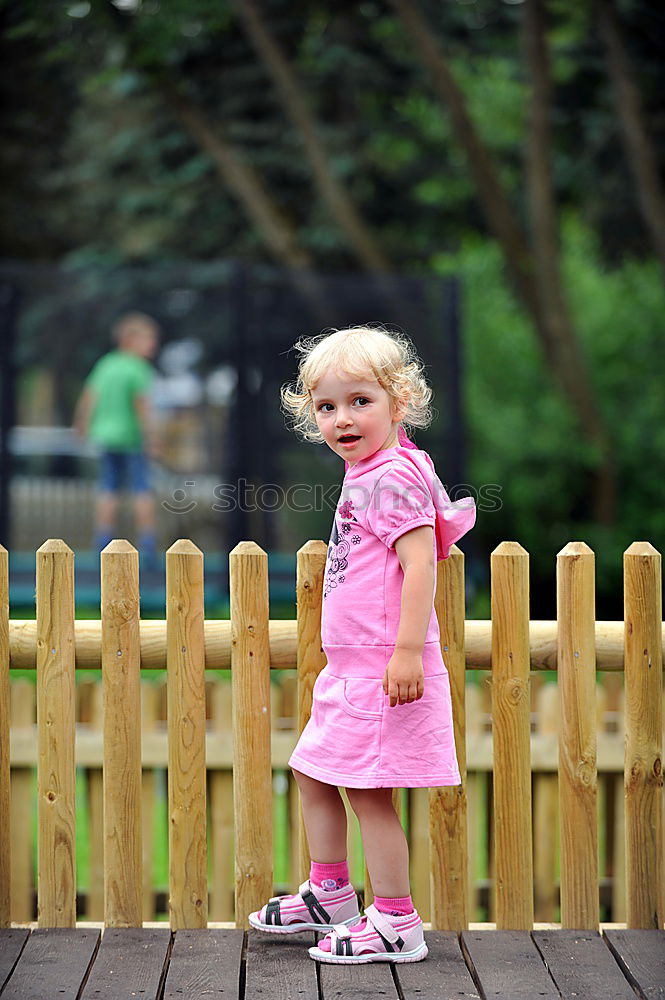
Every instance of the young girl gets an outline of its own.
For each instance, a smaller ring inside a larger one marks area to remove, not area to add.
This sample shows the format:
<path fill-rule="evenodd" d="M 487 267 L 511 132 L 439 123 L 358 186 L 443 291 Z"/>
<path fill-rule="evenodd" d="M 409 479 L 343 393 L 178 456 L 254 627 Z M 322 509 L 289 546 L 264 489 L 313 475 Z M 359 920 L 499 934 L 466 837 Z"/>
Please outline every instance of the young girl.
<path fill-rule="evenodd" d="M 448 671 L 441 656 L 439 627 L 434 607 L 437 559 L 447 558 L 451 545 L 475 524 L 475 503 L 471 497 L 451 503 L 428 455 L 409 440 L 401 424 L 422 427 L 429 423 L 431 392 L 421 373 L 422 367 L 405 336 L 359 326 L 299 342 L 295 348 L 302 352 L 296 388 L 282 387 L 282 401 L 306 439 L 325 443 L 345 461 L 345 476 L 332 527 L 325 568 L 321 636 L 327 663 L 314 684 L 312 714 L 289 760 L 299 787 L 311 861 L 310 875 L 295 894 L 275 897 L 248 918 L 253 928 L 283 934 L 329 927 L 331 931 L 308 951 L 311 957 L 327 963 L 414 962 L 427 957 L 422 922 L 411 901 L 408 872 L 408 844 L 391 800 L 393 787 L 426 787 L 461 784 L 455 750 Z M 350 883 L 346 855 L 346 814 L 338 786 L 344 786 L 359 823 L 375 900 L 360 919 L 356 894 Z"/>

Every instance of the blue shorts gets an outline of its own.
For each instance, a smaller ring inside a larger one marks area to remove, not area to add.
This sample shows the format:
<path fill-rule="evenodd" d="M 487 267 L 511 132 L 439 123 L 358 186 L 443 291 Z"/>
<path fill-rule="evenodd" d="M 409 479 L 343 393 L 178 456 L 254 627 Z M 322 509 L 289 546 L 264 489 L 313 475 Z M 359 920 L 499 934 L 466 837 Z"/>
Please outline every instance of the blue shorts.
<path fill-rule="evenodd" d="M 108 492 L 116 492 L 123 487 L 127 488 L 136 493 L 146 492 L 150 491 L 148 459 L 144 452 L 103 451 L 100 456 L 100 463 L 98 484 L 100 490 Z"/>

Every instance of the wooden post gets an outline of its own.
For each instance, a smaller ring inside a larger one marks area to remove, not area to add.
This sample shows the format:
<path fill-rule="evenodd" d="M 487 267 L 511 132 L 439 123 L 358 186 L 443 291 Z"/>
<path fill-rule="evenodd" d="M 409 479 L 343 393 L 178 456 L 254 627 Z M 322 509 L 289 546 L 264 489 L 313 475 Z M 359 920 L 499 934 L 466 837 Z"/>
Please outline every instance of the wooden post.
<path fill-rule="evenodd" d="M 649 542 L 634 542 L 624 554 L 625 686 L 625 708 L 626 730 L 624 775 L 625 797 L 625 831 L 627 924 L 629 928 L 662 928 L 665 917 L 665 879 L 663 851 L 662 696 L 663 674 L 662 651 L 662 608 L 661 555 Z"/>
<path fill-rule="evenodd" d="M 529 555 L 518 542 L 503 542 L 491 553 L 492 675 L 492 700 L 494 767 L 493 777 L 494 791 L 495 892 L 497 929 L 533 929 L 533 867 L 531 813 L 530 722 Z"/>
<path fill-rule="evenodd" d="M 9 675 L 9 602 L 8 553 L 4 546 L 0 545 L 0 927 L 11 927 L 11 859 L 10 746 L 9 735 L 11 714 Z"/>
<path fill-rule="evenodd" d="M 569 542 L 557 555 L 557 615 L 558 625 L 557 666 L 560 695 L 561 725 L 559 744 L 559 791 L 561 918 L 562 927 L 598 930 L 600 917 L 599 908 L 596 749 L 597 745 L 595 627 L 595 556 L 585 542 Z"/>
<path fill-rule="evenodd" d="M 74 633 L 74 554 L 62 539 L 49 539 L 36 552 L 36 569 L 37 656 L 36 661 L 38 748 L 38 922 L 39 928 L 74 927 L 76 922 L 75 807 L 75 656 Z"/>
<path fill-rule="evenodd" d="M 327 661 L 321 645 L 321 622 L 323 582 L 327 550 L 327 544 L 320 540 L 310 540 L 297 551 L 296 591 L 297 603 L 297 667 L 298 735 L 302 733 L 311 715 L 313 687 L 319 673 L 325 666 Z M 306 833 L 300 809 L 299 843 L 299 884 L 310 875 L 310 857 Z"/>
<path fill-rule="evenodd" d="M 233 759 L 233 781 L 235 832 L 235 921 L 237 927 L 248 928 L 248 913 L 259 909 L 272 896 L 273 886 L 272 790 L 270 708 L 269 589 L 267 555 L 255 542 L 243 541 L 238 543 L 229 555 L 230 603 L 232 635 Z"/>
<path fill-rule="evenodd" d="M 166 552 L 167 682 L 169 852 L 169 917 L 171 930 L 205 928 L 208 920 L 205 740 L 206 728 L 203 553 L 189 539 L 179 539 Z"/>
<path fill-rule="evenodd" d="M 104 919 L 106 927 L 142 927 L 142 872 L 140 634 L 139 564 L 137 551 L 127 540 L 112 540 L 101 553 L 102 685 L 103 695 L 103 747 Z"/>
<path fill-rule="evenodd" d="M 464 553 L 453 545 L 448 559 L 438 562 L 435 607 L 439 623 L 442 657 L 448 670 L 452 705 L 456 751 L 462 785 L 432 788 L 429 792 L 429 824 L 431 849 L 430 887 L 432 928 L 458 931 L 468 928 L 468 837 L 467 814 L 465 692 L 466 682 Z"/>

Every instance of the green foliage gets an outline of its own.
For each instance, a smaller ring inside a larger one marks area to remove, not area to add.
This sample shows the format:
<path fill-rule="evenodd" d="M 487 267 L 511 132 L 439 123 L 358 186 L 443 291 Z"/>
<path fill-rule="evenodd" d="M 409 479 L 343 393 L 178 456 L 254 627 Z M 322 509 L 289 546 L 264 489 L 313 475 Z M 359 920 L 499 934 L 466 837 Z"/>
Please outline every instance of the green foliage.
<path fill-rule="evenodd" d="M 661 393 L 663 289 L 628 167 L 591 7 L 568 0 L 548 0 L 548 39 L 554 84 L 552 172 L 562 223 L 563 265 L 574 321 L 616 450 L 620 476 L 619 524 L 602 531 L 590 519 L 594 458 L 546 365 L 533 330 L 507 284 L 501 258 L 481 209 L 471 171 L 424 65 L 391 5 L 377 2 L 261 0 L 266 22 L 293 67 L 316 121 L 333 174 L 341 178 L 396 271 L 459 273 L 464 284 L 466 391 L 472 481 L 500 485 L 501 508 L 480 513 L 477 537 L 489 545 L 513 536 L 547 562 L 547 578 L 555 552 L 573 536 L 596 547 L 600 586 L 615 586 L 622 551 L 634 538 L 648 538 L 660 548 L 665 530 L 660 491 L 665 432 Z M 84 266 L 221 260 L 236 257 L 265 262 L 271 255 L 205 149 L 174 115 L 163 86 L 175 86 L 214 133 L 232 141 L 239 161 L 255 168 L 273 205 L 289 222 L 316 265 L 329 273 L 358 267 L 347 239 L 316 191 L 302 142 L 253 48 L 232 0 L 145 0 L 122 12 L 108 0 L 50 6 L 31 0 L 0 3 L 7 130 L 0 189 L 0 240 L 3 256 L 52 260 L 87 275 Z M 517 219 L 528 220 L 524 166 L 529 91 L 520 31 L 524 5 L 479 0 L 471 3 L 420 3 L 458 81 Z M 663 15 L 640 0 L 620 4 L 623 40 L 637 78 L 653 148 L 662 160 L 665 122 L 660 112 L 662 60 L 657 41 Z M 62 289 L 59 305 L 84 303 L 96 279 L 89 277 Z"/>
<path fill-rule="evenodd" d="M 478 488 L 498 483 L 500 506 L 479 499 L 476 543 L 482 551 L 490 550 L 503 539 L 518 539 L 531 554 L 534 575 L 544 580 L 552 577 L 555 554 L 570 540 L 584 540 L 595 550 L 599 593 L 611 617 L 622 616 L 617 603 L 621 592 L 622 552 L 635 540 L 648 540 L 661 551 L 665 546 L 665 519 L 661 499 L 665 462 L 665 427 L 662 420 L 662 387 L 654 375 L 665 363 L 661 316 L 665 315 L 665 293 L 655 261 L 627 259 L 619 269 L 607 270 L 596 238 L 575 213 L 567 213 L 562 231 L 565 279 L 576 324 L 605 419 L 615 445 L 619 477 L 619 520 L 611 529 L 603 529 L 592 521 L 591 480 L 594 457 L 543 361 L 531 329 L 506 287 L 497 245 L 470 234 L 458 253 L 437 255 L 433 264 L 438 273 L 458 273 L 464 282 L 464 347 L 467 376 L 465 384 L 470 450 L 469 480 Z"/>
<path fill-rule="evenodd" d="M 167 5 L 148 0 L 120 9 L 108 0 L 45 7 L 34 0 L 21 4 L 6 0 L 4 45 L 8 82 L 20 73 L 23 86 L 6 89 L 10 126 L 24 129 L 17 141 L 37 151 L 28 164 L 10 151 L 5 187 L 23 202 L 8 206 L 4 254 L 43 257 L 70 252 L 78 259 L 151 260 L 228 255 L 267 259 L 268 252 L 218 175 L 210 159 L 174 117 L 160 90 L 164 82 L 176 87 L 201 111 L 213 130 L 224 129 L 240 155 L 257 168 L 277 208 L 293 221 L 301 240 L 321 266 L 345 270 L 356 263 L 337 225 L 314 191 L 299 135 L 295 132 L 230 0 L 173 0 Z M 326 142 L 332 171 L 344 179 L 392 260 L 401 268 L 426 268 L 430 255 L 457 249 L 470 232 L 487 232 L 469 169 L 453 134 L 448 114 L 434 97 L 426 71 L 390 5 L 264 0 L 260 9 L 295 70 Z M 561 203 L 574 205 L 603 236 L 602 253 L 613 263 L 620 260 L 622 240 L 637 256 L 649 251 L 647 238 L 627 175 L 601 50 L 593 37 L 591 9 L 565 0 L 549 4 L 555 135 L 553 171 Z M 423 5 L 464 94 L 471 114 L 520 217 L 525 218 L 523 164 L 528 90 L 520 39 L 521 5 L 476 2 Z M 659 53 L 634 27 L 647 14 L 636 1 L 622 9 L 627 43 L 644 87 L 647 110 L 655 98 Z M 48 114 L 29 119 L 45 93 L 57 93 L 60 120 L 50 136 Z M 42 201 L 39 227 L 17 223 L 30 217 L 36 187 Z M 648 118 L 655 144 L 662 148 L 665 132 L 660 118 Z"/>

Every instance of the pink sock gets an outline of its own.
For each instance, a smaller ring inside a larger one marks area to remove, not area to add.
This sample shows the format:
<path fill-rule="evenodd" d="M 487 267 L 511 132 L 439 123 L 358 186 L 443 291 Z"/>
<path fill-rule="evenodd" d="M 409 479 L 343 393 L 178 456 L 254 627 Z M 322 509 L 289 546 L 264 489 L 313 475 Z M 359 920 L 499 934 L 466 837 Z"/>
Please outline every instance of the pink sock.
<path fill-rule="evenodd" d="M 349 877 L 348 864 L 347 860 L 335 863 L 321 863 L 314 861 L 311 862 L 310 873 L 310 881 L 327 891 L 333 891 L 341 888 L 349 883 Z"/>
<path fill-rule="evenodd" d="M 397 897 L 393 898 L 376 896 L 374 898 L 374 903 L 377 909 L 381 912 L 393 915 L 408 915 L 414 910 L 411 894 L 406 897 Z"/>

